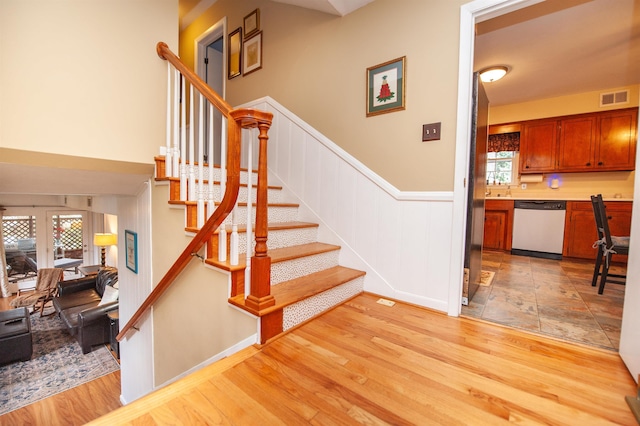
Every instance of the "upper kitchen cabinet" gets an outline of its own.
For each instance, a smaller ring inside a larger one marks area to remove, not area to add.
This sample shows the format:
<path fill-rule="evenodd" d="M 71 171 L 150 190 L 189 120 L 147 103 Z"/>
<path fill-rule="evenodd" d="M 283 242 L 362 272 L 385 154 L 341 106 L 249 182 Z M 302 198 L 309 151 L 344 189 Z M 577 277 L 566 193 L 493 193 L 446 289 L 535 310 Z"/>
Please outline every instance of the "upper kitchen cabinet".
<path fill-rule="evenodd" d="M 565 172 L 589 170 L 593 168 L 595 163 L 595 153 L 596 125 L 597 121 L 595 116 L 588 115 L 576 118 L 564 119 L 560 121 L 559 151 L 558 162 L 558 170 L 567 171 Z"/>
<path fill-rule="evenodd" d="M 556 171 L 557 133 L 558 124 L 556 119 L 544 119 L 525 122 L 521 133 L 520 148 L 520 173 L 538 173 Z"/>
<path fill-rule="evenodd" d="M 637 107 L 619 110 L 560 117 L 529 121 L 522 124 L 520 155 L 520 173 L 616 171 L 635 170 L 635 159 L 637 136 Z"/>
<path fill-rule="evenodd" d="M 595 168 L 601 170 L 634 170 L 635 166 L 637 135 L 637 118 L 638 112 L 637 108 L 629 108 L 631 109 L 616 110 L 600 114 L 598 118 L 598 126 Z"/>

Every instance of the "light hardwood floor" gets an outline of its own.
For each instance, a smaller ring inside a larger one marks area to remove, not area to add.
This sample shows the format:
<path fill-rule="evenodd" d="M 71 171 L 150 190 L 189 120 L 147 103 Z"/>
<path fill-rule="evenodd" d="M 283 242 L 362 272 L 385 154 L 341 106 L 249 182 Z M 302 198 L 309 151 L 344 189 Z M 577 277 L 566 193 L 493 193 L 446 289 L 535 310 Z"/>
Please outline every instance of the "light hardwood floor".
<path fill-rule="evenodd" d="M 568 343 L 481 321 L 453 317 L 401 303 L 386 307 L 376 303 L 378 297 L 364 294 L 355 298 L 260 349 L 251 348 L 193 374 L 186 378 L 95 421 L 95 425 L 148 424 L 352 424 L 493 425 L 511 422 L 530 424 L 574 425 L 611 424 L 631 425 L 636 423 L 623 397 L 636 394 L 636 385 L 616 352 Z"/>
<path fill-rule="evenodd" d="M 364 294 L 308 323 L 261 349 L 251 348 L 193 374 L 187 378 L 118 410 L 120 389 L 118 372 L 0 417 L 0 424 L 79 425 L 96 419 L 93 424 L 242 424 L 443 424 L 492 425 L 510 422 L 533 424 L 575 425 L 610 424 L 632 425 L 637 424 L 624 400 L 625 395 L 636 395 L 636 385 L 616 352 L 570 344 L 480 321 L 452 317 L 401 303 L 389 308 L 376 303 L 378 297 Z"/>

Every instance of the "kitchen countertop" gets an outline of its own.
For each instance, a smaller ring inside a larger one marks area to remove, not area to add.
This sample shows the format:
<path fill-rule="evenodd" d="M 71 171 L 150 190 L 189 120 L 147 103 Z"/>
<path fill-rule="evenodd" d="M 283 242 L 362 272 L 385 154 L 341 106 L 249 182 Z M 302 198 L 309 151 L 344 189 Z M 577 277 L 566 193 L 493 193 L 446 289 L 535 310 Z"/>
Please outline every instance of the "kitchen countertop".
<path fill-rule="evenodd" d="M 514 194 L 511 196 L 504 196 L 503 194 L 486 196 L 485 200 L 545 200 L 574 201 L 591 201 L 590 195 L 564 194 L 555 194 L 551 196 L 547 193 L 543 194 L 530 193 L 526 194 Z M 613 201 L 619 201 L 632 202 L 634 198 L 619 198 L 603 196 L 604 201 L 610 202 Z"/>

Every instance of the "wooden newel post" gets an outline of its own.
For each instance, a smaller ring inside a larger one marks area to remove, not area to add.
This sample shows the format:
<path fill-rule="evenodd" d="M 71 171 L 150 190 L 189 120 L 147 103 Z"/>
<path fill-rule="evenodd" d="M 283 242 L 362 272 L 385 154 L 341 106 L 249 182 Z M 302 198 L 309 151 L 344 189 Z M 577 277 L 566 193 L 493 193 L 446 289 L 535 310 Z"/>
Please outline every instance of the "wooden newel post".
<path fill-rule="evenodd" d="M 259 142 L 258 177 L 256 207 L 255 240 L 256 244 L 254 254 L 251 260 L 251 290 L 245 301 L 246 306 L 257 311 L 275 305 L 275 299 L 270 293 L 270 278 L 271 260 L 267 253 L 267 225 L 268 221 L 267 212 L 267 193 L 268 189 L 267 166 L 267 149 L 268 133 L 271 123 L 271 117 L 256 117 L 259 131 Z"/>

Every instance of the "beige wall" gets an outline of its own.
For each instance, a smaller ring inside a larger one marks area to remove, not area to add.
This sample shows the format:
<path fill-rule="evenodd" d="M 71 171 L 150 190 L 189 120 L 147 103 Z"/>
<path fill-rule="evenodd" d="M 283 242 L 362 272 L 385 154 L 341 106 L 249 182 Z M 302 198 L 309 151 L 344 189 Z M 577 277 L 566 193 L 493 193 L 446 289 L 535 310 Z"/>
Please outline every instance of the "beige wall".
<path fill-rule="evenodd" d="M 155 54 L 155 44 L 160 40 L 177 43 L 177 0 L 56 0 L 1 0 L 0 5 L 0 123 L 0 147 L 84 157 L 151 163 L 164 139 L 164 115 L 166 64 Z"/>
<path fill-rule="evenodd" d="M 201 262 L 194 258 L 162 298 L 153 307 L 153 337 L 154 383 L 157 387 L 256 333 L 257 329 L 257 321 L 228 304 L 229 290 L 228 276 L 205 266 Z M 184 232 L 184 209 L 171 208 L 168 204 L 168 186 L 162 186 L 153 188 L 152 248 L 153 258 L 153 282 L 155 286 L 191 240 Z"/>
<path fill-rule="evenodd" d="M 433 1 L 403 0 L 401 8 L 396 0 L 378 0 L 344 17 L 339 17 L 265 0 L 219 0 L 195 22 L 181 33 L 179 54 L 189 66 L 193 66 L 194 39 L 223 17 L 228 16 L 228 32 L 242 25 L 243 17 L 257 7 L 260 11 L 260 22 L 263 33 L 263 69 L 246 76 L 227 81 L 227 98 L 230 104 L 235 105 L 268 95 L 298 115 L 400 190 L 453 190 L 460 6 L 468 0 Z M 406 110 L 368 118 L 365 114 L 365 74 L 367 68 L 406 55 Z M 422 124 L 442 121 L 442 140 L 425 143 L 421 141 Z M 428 15 L 438 19 L 427 20 Z"/>

